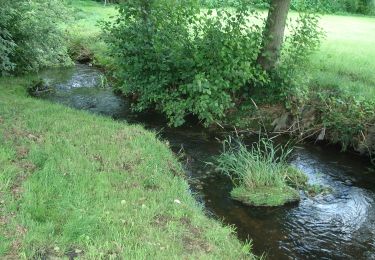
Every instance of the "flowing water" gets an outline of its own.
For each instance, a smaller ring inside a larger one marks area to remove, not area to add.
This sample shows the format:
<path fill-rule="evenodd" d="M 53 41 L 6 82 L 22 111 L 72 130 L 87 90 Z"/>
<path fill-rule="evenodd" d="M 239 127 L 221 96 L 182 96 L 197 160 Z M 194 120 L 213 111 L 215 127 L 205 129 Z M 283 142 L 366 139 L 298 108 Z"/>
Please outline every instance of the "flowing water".
<path fill-rule="evenodd" d="M 102 77 L 100 71 L 86 65 L 79 65 L 69 69 L 47 70 L 40 75 L 54 87 L 55 91 L 43 97 L 51 101 L 130 122 L 143 124 L 147 128 L 159 131 L 162 138 L 167 139 L 174 151 L 184 151 L 187 171 L 192 189 L 198 200 L 204 204 L 209 214 L 236 227 L 239 238 L 243 240 L 252 239 L 255 254 L 265 253 L 269 259 L 375 259 L 375 169 L 364 159 L 351 154 L 341 153 L 336 148 L 310 145 L 306 144 L 296 149 L 291 163 L 301 169 L 308 175 L 310 183 L 321 184 L 331 188 L 333 192 L 328 195 L 312 197 L 303 196 L 299 204 L 275 208 L 264 208 L 248 207 L 230 199 L 231 182 L 227 178 L 212 171 L 205 163 L 220 152 L 222 147 L 217 138 L 223 138 L 222 134 L 209 132 L 195 125 L 186 126 L 181 128 L 168 128 L 163 117 L 150 113 L 140 114 L 131 113 L 127 100 L 114 94 L 111 89 L 101 87 Z"/>

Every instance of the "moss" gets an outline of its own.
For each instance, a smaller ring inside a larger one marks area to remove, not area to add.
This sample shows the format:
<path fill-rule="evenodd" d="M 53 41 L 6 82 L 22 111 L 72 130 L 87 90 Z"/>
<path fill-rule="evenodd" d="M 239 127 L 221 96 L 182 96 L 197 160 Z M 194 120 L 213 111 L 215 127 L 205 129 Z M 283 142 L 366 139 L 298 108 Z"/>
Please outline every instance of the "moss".
<path fill-rule="evenodd" d="M 271 187 L 265 186 L 252 189 L 248 189 L 242 186 L 238 186 L 232 190 L 231 195 L 232 198 L 241 202 L 248 205 L 255 206 L 280 206 L 284 205 L 288 203 L 297 202 L 301 199 L 298 191 L 288 186 L 280 187 Z"/>

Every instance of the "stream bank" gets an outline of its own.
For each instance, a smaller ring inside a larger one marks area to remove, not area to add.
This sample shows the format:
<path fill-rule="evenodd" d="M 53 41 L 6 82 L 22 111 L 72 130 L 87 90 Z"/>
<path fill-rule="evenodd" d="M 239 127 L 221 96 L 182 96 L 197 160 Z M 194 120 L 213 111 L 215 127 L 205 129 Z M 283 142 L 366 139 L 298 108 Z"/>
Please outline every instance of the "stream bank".
<path fill-rule="evenodd" d="M 0 79 L 0 259 L 171 259 L 237 259 L 252 258 L 250 247 L 237 238 L 232 228 L 208 217 L 189 191 L 189 185 L 183 177 L 184 171 L 166 143 L 157 138 L 156 134 L 138 125 L 117 122 L 112 119 L 28 96 L 24 87 L 31 82 L 30 77 L 5 77 Z M 69 91 L 80 91 L 70 100 L 75 104 L 83 104 L 83 99 L 98 98 L 102 107 L 116 100 L 102 88 L 81 88 L 97 81 L 98 72 L 90 68 L 80 67 L 78 75 L 73 76 L 75 68 L 56 70 L 53 78 L 64 85 L 53 85 L 54 91 L 42 93 L 52 95 L 66 93 L 65 97 L 69 97 Z M 93 100 L 81 108 L 94 109 L 97 101 Z"/>
<path fill-rule="evenodd" d="M 248 132 L 255 133 L 260 130 L 271 135 L 288 135 L 292 138 L 302 141 L 312 142 L 325 145 L 327 144 L 336 145 L 343 151 L 355 153 L 367 158 L 374 163 L 375 147 L 375 111 L 373 110 L 375 104 L 367 100 L 363 100 L 359 101 L 352 97 L 342 94 L 332 97 L 332 93 L 325 93 L 322 91 L 323 94 L 319 95 L 312 93 L 310 98 L 301 107 L 288 110 L 281 104 L 271 105 L 260 105 L 254 104 L 251 108 L 246 111 L 235 111 L 229 116 L 225 125 L 228 130 L 232 130 L 234 124 L 239 132 L 244 133 Z"/>
<path fill-rule="evenodd" d="M 261 208 L 247 207 L 230 199 L 229 193 L 233 186 L 228 178 L 218 174 L 205 163 L 214 156 L 219 154 L 222 148 L 219 139 L 223 140 L 223 135 L 213 132 L 209 132 L 198 126 L 193 124 L 178 128 L 168 128 L 164 118 L 153 113 L 136 114 L 131 112 L 130 103 L 125 99 L 114 94 L 110 88 L 101 88 L 99 83 L 101 72 L 94 68 L 79 64 L 76 68 L 45 71 L 41 74 L 57 91 L 45 96 L 48 100 L 132 123 L 142 124 L 147 128 L 158 132 L 161 138 L 167 140 L 174 151 L 184 153 L 186 171 L 191 187 L 197 198 L 206 208 L 212 216 L 236 227 L 238 236 L 243 240 L 252 239 L 255 253 L 260 254 L 264 252 L 272 259 L 307 259 L 311 258 L 328 259 L 343 259 L 347 258 L 370 259 L 375 257 L 375 178 L 372 165 L 365 159 L 351 154 L 341 153 L 334 147 L 305 144 L 296 149 L 291 163 L 308 175 L 310 184 L 319 184 L 332 188 L 332 194 L 325 196 L 319 196 L 314 198 L 304 197 L 298 205 L 275 208 Z M 254 137 L 246 137 L 248 144 L 254 141 Z"/>

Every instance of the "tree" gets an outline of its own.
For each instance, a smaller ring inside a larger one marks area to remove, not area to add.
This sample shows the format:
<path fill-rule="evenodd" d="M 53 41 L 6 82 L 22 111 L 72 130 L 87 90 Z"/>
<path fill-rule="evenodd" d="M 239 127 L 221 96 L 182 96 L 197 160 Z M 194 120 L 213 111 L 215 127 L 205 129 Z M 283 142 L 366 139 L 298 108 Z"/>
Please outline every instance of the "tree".
<path fill-rule="evenodd" d="M 264 32 L 263 37 L 263 41 L 261 51 L 259 54 L 257 61 L 264 70 L 268 71 L 274 68 L 279 58 L 281 46 L 282 46 L 286 24 L 288 12 L 290 6 L 291 0 L 271 0 L 268 15 Z"/>
<path fill-rule="evenodd" d="M 63 1 L 57 0 L 15 0 L 11 1 L 7 0 L 0 0 L 0 75 L 24 73 L 30 71 L 36 71 L 42 68 L 57 65 L 72 64 L 67 52 L 66 42 L 60 24 L 66 18 L 67 12 Z"/>

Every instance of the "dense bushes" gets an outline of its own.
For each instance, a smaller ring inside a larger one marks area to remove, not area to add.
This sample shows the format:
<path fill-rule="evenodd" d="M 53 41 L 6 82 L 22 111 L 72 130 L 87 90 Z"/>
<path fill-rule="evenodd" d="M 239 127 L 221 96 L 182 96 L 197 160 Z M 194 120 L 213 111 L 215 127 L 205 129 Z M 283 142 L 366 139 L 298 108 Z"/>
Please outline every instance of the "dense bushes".
<path fill-rule="evenodd" d="M 236 13 L 224 11 L 201 14 L 199 9 L 194 2 L 160 1 L 130 1 L 120 7 L 120 17 L 114 25 L 108 27 L 111 37 L 110 41 L 117 64 L 116 76 L 122 84 L 121 89 L 126 94 L 134 94 L 138 97 L 136 109 L 141 110 L 154 106 L 166 114 L 172 123 L 177 126 L 182 124 L 186 115 L 192 113 L 196 115 L 206 123 L 210 123 L 214 120 L 223 116 L 227 109 L 233 106 L 234 100 L 249 80 L 264 81 L 266 76 L 254 64 L 259 50 L 261 35 L 260 27 L 256 25 L 248 27 L 250 11 L 246 8 L 238 9 Z"/>
<path fill-rule="evenodd" d="M 37 70 L 42 67 L 69 62 L 69 59 L 61 30 L 57 23 L 60 19 L 64 18 L 64 6 L 62 2 L 57 0 L 38 0 L 34 1 L 20 0 L 9 1 L 7 0 L 0 0 L 1 9 L 0 10 L 0 75 Z"/>
<path fill-rule="evenodd" d="M 115 76 L 121 84 L 120 88 L 127 95 L 136 96 L 137 102 L 134 108 L 139 111 L 154 107 L 166 114 L 172 124 L 176 126 L 183 124 L 185 116 L 192 113 L 207 125 L 223 117 L 228 110 L 243 99 L 248 97 L 250 86 L 264 88 L 272 86 L 281 92 L 281 87 L 286 87 L 284 83 L 272 84 L 272 78 L 280 82 L 280 77 L 295 78 L 291 73 L 280 73 L 288 70 L 280 66 L 276 78 L 260 69 L 256 62 L 262 39 L 262 20 L 246 6 L 239 6 L 236 11 L 222 11 L 201 13 L 196 3 L 163 0 L 154 2 L 142 1 L 131 1 L 120 6 L 120 16 L 114 24 L 106 24 L 109 35 L 108 40 L 112 47 L 113 55 L 116 59 L 116 69 Z M 297 61 L 300 55 L 305 55 L 310 47 L 304 35 L 315 37 L 307 27 L 311 24 L 304 24 L 305 19 L 300 19 L 296 26 L 303 26 L 290 36 L 290 43 L 301 48 L 297 50 L 289 46 L 283 50 L 283 60 L 291 60 L 294 66 L 302 63 Z"/>
<path fill-rule="evenodd" d="M 166 114 L 171 124 L 177 126 L 183 124 L 186 116 L 192 114 L 198 117 L 203 123 L 208 124 L 221 119 L 232 108 L 245 100 L 249 100 L 250 88 L 267 88 L 271 86 L 280 92 L 285 85 L 271 82 L 285 76 L 294 78 L 293 72 L 285 74 L 278 71 L 278 77 L 268 74 L 259 67 L 256 62 L 261 46 L 264 20 L 251 10 L 247 4 L 241 5 L 235 10 L 205 11 L 201 11 L 196 3 L 192 1 L 180 1 L 166 0 L 144 1 L 134 0 L 121 4 L 119 17 L 113 24 L 107 23 L 105 27 L 108 33 L 108 41 L 112 50 L 112 54 L 115 59 L 115 76 L 120 84 L 119 89 L 127 95 L 132 95 L 137 101 L 134 107 L 138 112 L 153 107 Z M 282 60 L 287 60 L 290 55 L 294 66 L 302 64 L 298 60 L 304 60 L 295 55 L 305 55 L 311 47 L 306 36 L 314 36 L 309 29 L 310 23 L 300 23 L 307 20 L 302 19 L 290 25 L 295 28 L 302 28 L 291 35 L 287 42 L 300 47 L 297 53 L 290 45 L 282 51 Z"/>

